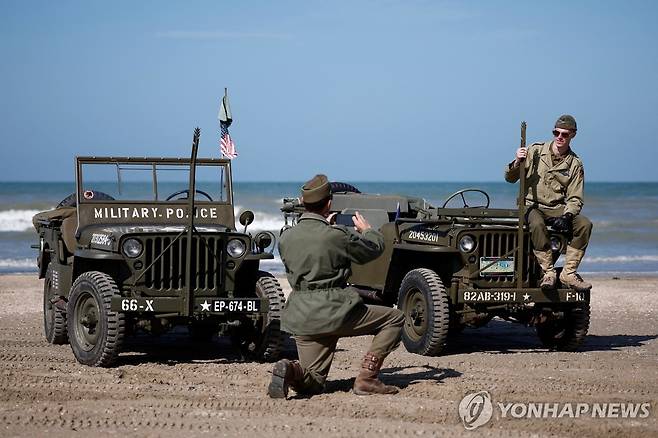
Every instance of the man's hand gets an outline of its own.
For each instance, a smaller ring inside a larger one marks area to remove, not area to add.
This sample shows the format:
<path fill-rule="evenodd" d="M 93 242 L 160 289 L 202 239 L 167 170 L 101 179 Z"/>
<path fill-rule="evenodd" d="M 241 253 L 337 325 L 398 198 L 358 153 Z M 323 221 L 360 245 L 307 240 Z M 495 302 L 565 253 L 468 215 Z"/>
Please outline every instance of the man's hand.
<path fill-rule="evenodd" d="M 573 213 L 566 213 L 559 217 L 554 218 L 551 224 L 550 224 L 555 231 L 560 232 L 567 233 L 571 231 L 572 225 Z"/>
<path fill-rule="evenodd" d="M 371 228 L 371 226 L 365 218 L 357 211 L 353 217 L 352 215 L 352 220 L 354 224 L 355 228 L 359 233 L 363 233 Z"/>
<path fill-rule="evenodd" d="M 515 158 L 513 166 L 516 167 L 527 157 L 527 151 L 528 151 L 527 147 L 523 147 L 518 149 L 517 149 Z"/>

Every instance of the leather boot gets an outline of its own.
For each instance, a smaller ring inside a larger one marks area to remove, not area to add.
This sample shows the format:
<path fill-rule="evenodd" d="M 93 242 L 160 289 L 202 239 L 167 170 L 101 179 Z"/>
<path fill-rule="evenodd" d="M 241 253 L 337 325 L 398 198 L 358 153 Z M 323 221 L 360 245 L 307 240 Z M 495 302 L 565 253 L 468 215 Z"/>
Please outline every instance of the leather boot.
<path fill-rule="evenodd" d="M 299 362 L 286 359 L 282 359 L 274 364 L 271 381 L 268 387 L 268 395 L 272 398 L 286 398 L 290 387 L 294 389 L 300 385 L 303 380 L 304 372 Z"/>
<path fill-rule="evenodd" d="M 589 291 L 592 287 L 591 283 L 584 281 L 576 271 L 580 263 L 584 256 L 585 252 L 581 250 L 568 246 L 567 248 L 564 266 L 559 278 L 563 286 L 568 287 L 576 291 L 581 292 Z"/>
<path fill-rule="evenodd" d="M 361 366 L 361 370 L 355 380 L 353 388 L 353 392 L 357 395 L 388 394 L 394 394 L 398 393 L 398 388 L 394 386 L 386 385 L 378 379 L 378 375 L 384 359 L 380 359 L 372 353 L 368 352 L 364 357 Z"/>
<path fill-rule="evenodd" d="M 553 264 L 553 256 L 552 252 L 549 248 L 548 250 L 533 250 L 535 256 L 543 272 L 543 276 L 540 284 L 540 288 L 545 291 L 556 289 L 557 274 Z"/>

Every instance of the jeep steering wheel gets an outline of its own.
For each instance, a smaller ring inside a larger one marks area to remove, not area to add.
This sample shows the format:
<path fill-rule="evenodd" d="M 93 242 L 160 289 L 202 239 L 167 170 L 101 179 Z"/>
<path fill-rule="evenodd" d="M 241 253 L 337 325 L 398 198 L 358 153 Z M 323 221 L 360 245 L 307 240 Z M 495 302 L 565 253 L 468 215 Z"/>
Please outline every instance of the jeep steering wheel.
<path fill-rule="evenodd" d="M 488 194 L 484 191 L 480 189 L 472 188 L 466 188 L 468 189 L 463 189 L 456 192 L 449 196 L 446 200 L 441 208 L 445 208 L 448 203 L 454 198 L 458 196 L 461 196 L 463 203 L 463 208 L 488 208 L 490 204 L 490 198 Z M 464 194 L 469 192 L 477 192 L 483 194 L 486 199 L 486 205 L 473 206 L 473 207 L 469 206 L 465 199 Z"/>
<path fill-rule="evenodd" d="M 177 199 L 188 199 L 189 197 L 189 189 L 185 189 L 180 191 L 179 191 L 172 194 L 167 197 L 166 200 L 167 201 L 171 200 L 176 197 L 180 195 L 185 194 L 185 197 L 181 197 Z M 203 191 L 195 188 L 195 192 L 204 196 L 210 201 L 212 202 L 213 200 L 210 195 Z"/>

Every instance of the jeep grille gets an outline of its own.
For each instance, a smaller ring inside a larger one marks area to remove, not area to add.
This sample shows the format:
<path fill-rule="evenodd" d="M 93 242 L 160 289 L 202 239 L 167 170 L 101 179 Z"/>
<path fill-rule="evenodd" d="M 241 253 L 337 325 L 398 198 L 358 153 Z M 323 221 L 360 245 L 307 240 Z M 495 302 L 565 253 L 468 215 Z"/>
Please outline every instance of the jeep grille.
<path fill-rule="evenodd" d="M 478 235 L 478 253 L 479 257 L 502 257 L 516 246 L 517 238 L 517 231 L 488 231 Z M 536 270 L 536 262 L 532 252 L 531 243 L 528 234 L 525 234 L 524 242 L 523 279 L 524 284 L 528 282 L 528 273 Z M 514 283 L 514 275 L 509 276 L 494 276 L 481 278 L 477 281 L 489 284 Z M 515 264 L 518 255 L 516 251 L 508 257 L 515 257 Z"/>
<path fill-rule="evenodd" d="M 192 259 L 188 264 L 186 249 L 187 237 L 180 238 L 173 244 L 144 276 L 145 286 L 150 289 L 165 290 L 181 289 L 185 286 L 187 269 L 193 269 L 192 273 L 190 289 L 194 291 L 205 290 L 212 290 L 223 286 L 223 272 L 225 248 L 224 240 L 213 236 L 204 236 L 207 246 L 199 236 L 194 236 L 192 242 Z M 145 266 L 149 266 L 158 255 L 168 247 L 174 237 L 157 237 L 145 239 Z M 219 260 L 215 260 L 215 255 Z"/>

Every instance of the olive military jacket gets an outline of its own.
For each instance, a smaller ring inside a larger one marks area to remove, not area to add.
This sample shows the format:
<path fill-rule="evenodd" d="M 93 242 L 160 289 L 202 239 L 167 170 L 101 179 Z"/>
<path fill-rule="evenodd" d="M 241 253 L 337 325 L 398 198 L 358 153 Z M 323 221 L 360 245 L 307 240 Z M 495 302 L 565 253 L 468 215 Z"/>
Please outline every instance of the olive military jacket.
<path fill-rule="evenodd" d="M 574 215 L 580 214 L 583 204 L 584 178 L 584 169 L 580 158 L 570 149 L 566 156 L 560 161 L 554 164 L 551 152 L 552 141 L 543 143 L 533 143 L 528 149 L 527 157 L 524 161 L 526 170 L 525 195 L 525 205 L 554 210 L 564 207 L 564 213 L 570 212 Z M 513 162 L 507 165 L 505 169 L 505 181 L 512 183 L 518 181 L 520 177 L 520 166 L 513 167 Z"/>
<path fill-rule="evenodd" d="M 347 280 L 351 274 L 351 263 L 364 264 L 376 258 L 384 251 L 384 236 L 373 228 L 361 234 L 350 228 L 340 225 L 330 225 L 323 216 L 311 213 L 304 213 L 300 218 L 297 225 L 284 231 L 279 242 L 279 250 L 292 291 L 282 313 L 282 329 L 296 335 L 315 335 L 328 334 L 340 327 L 351 310 L 363 303 L 357 291 L 347 286 Z"/>

